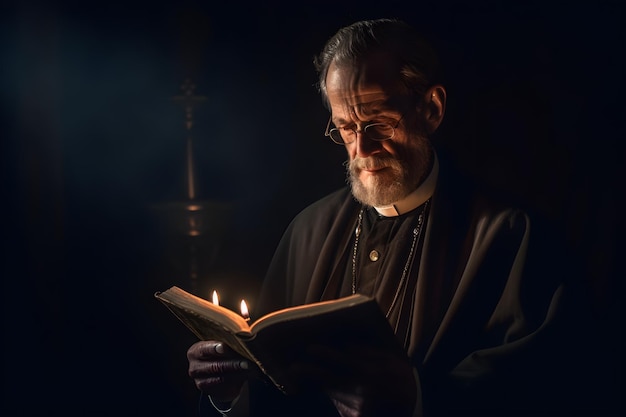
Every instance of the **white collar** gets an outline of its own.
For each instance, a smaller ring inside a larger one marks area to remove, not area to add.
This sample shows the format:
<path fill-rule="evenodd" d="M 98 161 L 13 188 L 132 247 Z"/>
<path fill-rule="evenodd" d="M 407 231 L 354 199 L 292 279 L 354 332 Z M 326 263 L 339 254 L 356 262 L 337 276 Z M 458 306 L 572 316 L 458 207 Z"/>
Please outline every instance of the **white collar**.
<path fill-rule="evenodd" d="M 412 192 L 402 199 L 396 202 L 386 206 L 374 207 L 379 214 L 388 217 L 398 216 L 406 213 L 420 206 L 428 200 L 434 193 L 438 176 L 439 166 L 437 156 L 435 152 L 433 166 L 431 171 L 425 180 Z"/>

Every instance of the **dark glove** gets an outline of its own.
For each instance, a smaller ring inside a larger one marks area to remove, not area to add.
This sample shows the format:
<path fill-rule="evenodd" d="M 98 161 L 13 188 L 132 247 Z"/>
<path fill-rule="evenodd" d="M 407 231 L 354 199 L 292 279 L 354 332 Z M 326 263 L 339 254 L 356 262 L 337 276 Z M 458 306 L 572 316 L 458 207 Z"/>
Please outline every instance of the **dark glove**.
<path fill-rule="evenodd" d="M 189 375 L 194 381 L 197 388 L 205 394 L 209 395 L 213 400 L 224 402 L 232 401 L 239 395 L 244 383 L 250 376 L 252 366 L 249 361 L 233 351 L 224 344 L 218 341 L 202 341 L 194 344 L 188 349 L 187 356 L 189 363 Z"/>

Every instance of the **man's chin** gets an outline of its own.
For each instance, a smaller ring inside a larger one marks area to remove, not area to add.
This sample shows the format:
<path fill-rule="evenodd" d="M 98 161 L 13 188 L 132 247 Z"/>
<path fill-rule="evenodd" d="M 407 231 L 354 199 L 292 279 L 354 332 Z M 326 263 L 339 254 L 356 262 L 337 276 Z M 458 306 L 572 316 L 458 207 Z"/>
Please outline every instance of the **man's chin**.
<path fill-rule="evenodd" d="M 361 186 L 372 192 L 377 188 L 384 187 L 388 184 L 392 184 L 396 181 L 397 175 L 394 175 L 394 172 L 388 168 L 382 168 L 384 169 L 370 171 L 364 170 L 359 171 L 358 176 L 358 181 L 360 182 Z"/>
<path fill-rule="evenodd" d="M 403 198 L 406 193 L 399 187 L 397 183 L 383 184 L 379 183 L 374 185 L 367 185 L 361 182 L 357 184 L 353 183 L 351 185 L 353 196 L 360 202 L 367 205 L 377 207 L 391 204 Z"/>

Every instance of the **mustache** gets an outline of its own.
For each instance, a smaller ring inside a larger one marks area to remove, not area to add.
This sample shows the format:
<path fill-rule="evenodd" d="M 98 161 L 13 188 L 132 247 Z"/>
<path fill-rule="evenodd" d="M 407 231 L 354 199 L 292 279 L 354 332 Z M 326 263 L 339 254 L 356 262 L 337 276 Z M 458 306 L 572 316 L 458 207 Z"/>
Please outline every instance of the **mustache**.
<path fill-rule="evenodd" d="M 346 161 L 346 165 L 351 171 L 358 170 L 373 170 L 385 168 L 390 167 L 400 167 L 401 165 L 400 161 L 388 156 L 371 156 L 364 158 L 356 157 L 350 161 Z"/>

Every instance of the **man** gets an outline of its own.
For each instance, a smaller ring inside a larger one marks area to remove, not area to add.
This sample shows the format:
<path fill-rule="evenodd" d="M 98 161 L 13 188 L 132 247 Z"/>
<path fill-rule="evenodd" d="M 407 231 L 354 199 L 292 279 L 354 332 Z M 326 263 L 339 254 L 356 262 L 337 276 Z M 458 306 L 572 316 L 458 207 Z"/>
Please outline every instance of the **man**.
<path fill-rule="evenodd" d="M 544 262 L 545 247 L 534 246 L 528 214 L 502 205 L 481 194 L 453 171 L 430 140 L 443 121 L 446 105 L 446 89 L 436 81 L 437 63 L 433 51 L 408 25 L 396 20 L 362 21 L 341 29 L 329 40 L 316 61 L 321 94 L 331 113 L 325 135 L 348 150 L 347 173 L 350 187 L 333 193 L 302 211 L 289 226 L 276 251 L 263 286 L 257 315 L 289 306 L 340 297 L 357 292 L 374 296 L 406 350 L 406 357 L 382 357 L 376 352 L 353 351 L 346 356 L 331 350 L 311 352 L 311 362 L 300 367 L 311 388 L 307 394 L 293 398 L 279 394 L 256 379 L 253 365 L 238 357 L 219 341 L 196 342 L 188 351 L 189 374 L 215 409 L 232 416 L 241 407 L 244 415 L 387 416 L 489 414 L 504 415 L 563 407 L 564 395 L 572 393 L 560 385 L 567 367 L 560 348 L 570 340 L 561 307 L 570 290 L 565 281 L 572 278 L 565 265 Z M 550 247 L 549 259 L 556 257 L 560 246 Z"/>

